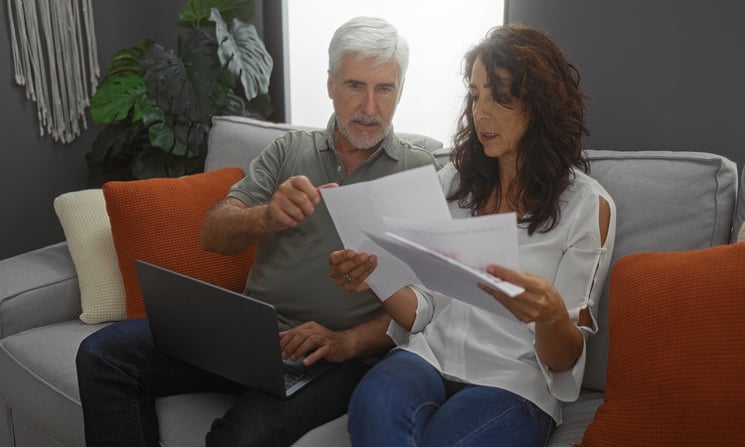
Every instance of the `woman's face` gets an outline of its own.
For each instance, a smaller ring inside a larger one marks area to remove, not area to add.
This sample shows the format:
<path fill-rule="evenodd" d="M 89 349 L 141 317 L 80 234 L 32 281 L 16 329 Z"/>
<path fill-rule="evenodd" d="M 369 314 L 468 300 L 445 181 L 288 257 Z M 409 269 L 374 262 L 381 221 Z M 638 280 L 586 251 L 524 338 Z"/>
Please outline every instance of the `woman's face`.
<path fill-rule="evenodd" d="M 486 68 L 481 60 L 477 58 L 472 69 L 469 90 L 472 101 L 472 110 L 473 120 L 478 137 L 483 146 L 485 155 L 496 158 L 515 158 L 517 154 L 517 145 L 527 129 L 529 120 L 522 100 L 511 95 L 509 89 L 514 78 L 506 69 L 496 68 L 496 74 L 503 82 L 498 86 L 490 86 L 487 74 Z M 492 87 L 497 88 L 496 95 L 492 96 Z M 501 99 L 498 103 L 494 98 L 495 96 Z"/>

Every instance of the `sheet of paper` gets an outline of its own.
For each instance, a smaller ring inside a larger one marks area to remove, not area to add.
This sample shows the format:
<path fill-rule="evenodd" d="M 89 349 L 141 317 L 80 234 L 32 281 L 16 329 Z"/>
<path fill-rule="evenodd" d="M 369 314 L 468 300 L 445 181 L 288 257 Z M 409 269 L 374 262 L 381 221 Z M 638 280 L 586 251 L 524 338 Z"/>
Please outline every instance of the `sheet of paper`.
<path fill-rule="evenodd" d="M 364 235 L 363 231 L 379 234 L 384 233 L 383 216 L 426 221 L 451 219 L 450 214 L 434 166 L 426 166 L 394 174 L 370 181 L 347 185 L 337 188 L 321 189 L 321 193 L 340 237 L 345 247 L 378 255 L 378 267 L 367 279 L 367 283 L 379 298 L 385 299 L 402 287 L 419 282 L 413 271 L 400 260 L 373 243 Z"/>
<path fill-rule="evenodd" d="M 366 234 L 370 239 L 403 261 L 413 269 L 418 278 L 420 283 L 431 289 L 494 313 L 513 321 L 519 321 L 504 306 L 478 287 L 478 283 L 483 283 L 512 297 L 524 292 L 523 288 L 497 278 L 488 274 L 484 270 L 470 266 L 452 257 L 448 256 L 393 233 L 386 232 L 382 235 Z"/>
<path fill-rule="evenodd" d="M 490 264 L 498 264 L 514 270 L 520 270 L 518 250 L 517 218 L 515 212 L 474 217 L 465 219 L 451 219 L 436 221 L 426 221 L 384 217 L 384 230 L 390 232 L 475 268 L 483 270 Z"/>

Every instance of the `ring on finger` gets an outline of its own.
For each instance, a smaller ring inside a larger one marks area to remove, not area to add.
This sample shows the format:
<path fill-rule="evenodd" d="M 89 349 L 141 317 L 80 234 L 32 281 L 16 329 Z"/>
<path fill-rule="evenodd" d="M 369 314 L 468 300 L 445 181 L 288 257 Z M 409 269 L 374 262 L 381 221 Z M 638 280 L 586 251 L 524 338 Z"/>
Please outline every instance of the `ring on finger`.
<path fill-rule="evenodd" d="M 345 273 L 342 277 L 345 282 L 351 282 L 355 280 L 347 273 Z"/>

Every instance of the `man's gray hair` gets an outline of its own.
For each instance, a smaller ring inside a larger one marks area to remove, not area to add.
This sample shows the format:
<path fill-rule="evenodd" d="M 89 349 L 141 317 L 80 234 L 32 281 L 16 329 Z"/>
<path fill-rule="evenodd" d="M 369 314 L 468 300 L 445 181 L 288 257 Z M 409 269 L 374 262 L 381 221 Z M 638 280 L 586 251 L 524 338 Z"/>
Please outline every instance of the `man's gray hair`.
<path fill-rule="evenodd" d="M 357 53 L 361 57 L 373 57 L 380 65 L 394 58 L 399 65 L 399 84 L 403 79 L 408 68 L 409 54 L 409 48 L 408 44 L 395 27 L 383 19 L 374 17 L 356 17 L 343 24 L 335 31 L 329 46 L 329 71 L 332 76 L 336 75 L 339 69 L 342 57 L 348 53 Z"/>

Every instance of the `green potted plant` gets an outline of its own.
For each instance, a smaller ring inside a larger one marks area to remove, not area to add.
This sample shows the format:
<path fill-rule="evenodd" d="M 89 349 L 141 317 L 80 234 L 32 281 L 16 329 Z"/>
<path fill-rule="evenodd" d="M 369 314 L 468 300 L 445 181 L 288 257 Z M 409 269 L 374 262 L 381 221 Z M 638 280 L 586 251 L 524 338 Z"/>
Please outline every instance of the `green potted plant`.
<path fill-rule="evenodd" d="M 265 118 L 272 114 L 268 89 L 273 62 L 257 33 L 255 27 L 248 22 L 253 15 L 253 0 L 189 0 L 179 15 L 179 25 L 187 29 L 179 38 L 175 51 L 147 38 L 133 47 L 122 49 L 114 55 L 91 102 L 90 111 L 94 122 L 106 124 L 95 140 L 87 157 L 90 187 L 98 187 L 110 180 L 126 180 L 159 177 L 175 177 L 202 171 L 212 116 L 227 114 Z"/>

